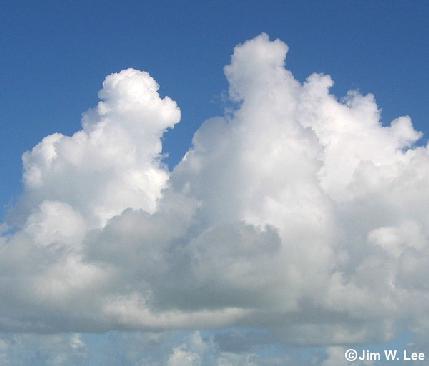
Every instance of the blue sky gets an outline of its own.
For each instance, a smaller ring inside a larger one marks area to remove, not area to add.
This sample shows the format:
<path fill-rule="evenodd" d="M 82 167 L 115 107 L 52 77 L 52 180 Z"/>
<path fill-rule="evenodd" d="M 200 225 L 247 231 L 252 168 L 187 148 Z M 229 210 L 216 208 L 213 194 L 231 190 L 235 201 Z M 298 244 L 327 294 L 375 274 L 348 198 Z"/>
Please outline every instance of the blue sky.
<path fill-rule="evenodd" d="M 428 326 L 419 319 L 429 311 L 426 280 L 429 260 L 429 203 L 428 104 L 429 8 L 428 1 L 130 1 L 49 1 L 4 1 L 0 6 L 0 170 L 0 216 L 13 230 L 0 230 L 0 298 L 6 298 L 0 309 L 0 362 L 24 365 L 157 365 L 182 366 L 301 365 L 342 366 L 344 346 L 381 351 L 388 346 L 428 352 Z M 23 178 L 21 155 L 51 135 L 26 157 L 27 167 Z M 161 142 L 166 167 L 159 163 Z M 329 74 L 335 83 L 328 93 L 330 79 L 319 74 Z M 101 98 L 104 104 L 85 114 Z M 159 96 L 153 86 L 154 80 L 160 84 Z M 363 96 L 372 92 L 377 102 Z M 194 148 L 190 142 L 197 131 Z M 375 110 L 381 108 L 380 121 Z M 87 123 L 82 130 L 82 115 Z"/>
<path fill-rule="evenodd" d="M 428 89 L 429 77 L 426 66 L 429 53 L 428 30 L 429 4 L 425 1 L 251 1 L 242 2 L 218 1 L 90 1 L 45 1 L 36 3 L 29 1 L 2 2 L 0 16 L 0 81 L 3 86 L 0 92 L 0 120 L 2 135 L 0 162 L 3 174 L 0 189 L 1 209 L 20 192 L 21 154 L 36 144 L 42 137 L 54 132 L 71 133 L 79 129 L 81 113 L 96 103 L 96 93 L 105 75 L 129 67 L 148 70 L 161 85 L 161 93 L 175 98 L 182 110 L 182 122 L 166 135 L 164 150 L 170 154 L 169 164 L 174 165 L 186 151 L 195 130 L 206 118 L 223 113 L 223 95 L 228 88 L 222 71 L 235 45 L 262 32 L 287 42 L 291 50 L 286 64 L 300 81 L 314 71 L 331 74 L 335 81 L 334 93 L 341 98 L 349 88 L 374 93 L 383 112 L 383 120 L 389 121 L 397 115 L 410 114 L 417 129 L 428 132 Z"/>

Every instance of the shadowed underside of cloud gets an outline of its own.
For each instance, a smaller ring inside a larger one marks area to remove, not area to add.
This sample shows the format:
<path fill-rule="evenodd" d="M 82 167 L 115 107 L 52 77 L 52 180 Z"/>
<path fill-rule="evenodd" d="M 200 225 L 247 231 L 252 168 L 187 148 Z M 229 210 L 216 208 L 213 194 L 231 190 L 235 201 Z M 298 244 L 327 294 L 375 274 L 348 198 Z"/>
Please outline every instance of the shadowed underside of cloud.
<path fill-rule="evenodd" d="M 48 136 L 24 156 L 24 193 L 0 239 L 0 330 L 5 331 L 34 332 L 66 332 L 73 331 L 206 329 L 228 327 L 264 329 L 281 342 L 307 344 L 338 344 L 389 339 L 404 329 L 425 336 L 429 326 L 425 316 L 429 309 L 429 209 L 429 147 L 415 146 L 422 134 L 414 130 L 409 117 L 399 117 L 386 126 L 381 124 L 379 110 L 373 96 L 351 92 L 341 101 L 328 92 L 333 83 L 328 75 L 313 74 L 300 84 L 285 67 L 286 45 L 263 34 L 236 47 L 225 72 L 235 110 L 205 122 L 195 134 L 192 147 L 171 173 L 162 163 L 162 134 L 180 120 L 180 111 L 173 99 L 159 97 L 157 83 L 148 73 L 130 69 L 106 77 L 97 106 L 84 114 L 81 130 L 70 137 L 58 133 Z M 184 349 L 179 347 L 174 358 L 187 357 Z"/>

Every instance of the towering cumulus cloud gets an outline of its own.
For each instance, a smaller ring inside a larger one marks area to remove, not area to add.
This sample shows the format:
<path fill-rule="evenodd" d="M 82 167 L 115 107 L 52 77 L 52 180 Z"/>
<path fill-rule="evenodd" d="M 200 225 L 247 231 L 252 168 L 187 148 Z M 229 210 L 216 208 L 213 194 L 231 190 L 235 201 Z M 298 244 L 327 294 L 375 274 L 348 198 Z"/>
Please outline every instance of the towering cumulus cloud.
<path fill-rule="evenodd" d="M 422 135 L 413 128 L 410 118 L 404 115 L 383 126 L 374 96 L 351 92 L 341 101 L 328 92 L 333 83 L 328 75 L 312 74 L 301 84 L 285 67 L 286 45 L 263 34 L 236 47 L 225 73 L 229 83 L 229 94 L 235 110 L 204 122 L 195 134 L 191 148 L 171 173 L 161 164 L 161 135 L 180 120 L 180 111 L 172 99 L 159 97 L 157 84 L 147 73 L 129 69 L 105 78 L 98 105 L 83 116 L 82 130 L 69 137 L 53 133 L 24 155 L 24 193 L 13 213 L 14 221 L 0 239 L 0 329 L 11 331 L 52 332 L 122 329 L 161 330 L 233 327 L 239 329 L 257 328 L 279 341 L 307 344 L 336 344 L 389 339 L 404 330 L 425 336 L 428 331 L 429 290 L 426 280 L 429 274 L 429 149 L 415 144 Z M 186 357 L 198 357 L 179 347 L 171 357 L 171 364 Z"/>

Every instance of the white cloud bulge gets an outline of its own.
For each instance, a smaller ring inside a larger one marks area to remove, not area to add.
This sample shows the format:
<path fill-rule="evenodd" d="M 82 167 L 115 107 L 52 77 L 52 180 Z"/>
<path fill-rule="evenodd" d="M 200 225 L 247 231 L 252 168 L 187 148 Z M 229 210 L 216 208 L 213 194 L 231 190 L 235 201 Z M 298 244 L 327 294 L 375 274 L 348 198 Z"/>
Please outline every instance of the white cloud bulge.
<path fill-rule="evenodd" d="M 162 134 L 180 121 L 180 110 L 172 98 L 159 96 L 157 83 L 148 73 L 131 69 L 109 75 L 104 81 L 98 105 L 84 114 L 81 130 L 70 137 L 53 133 L 24 155 L 24 192 L 8 223 L 10 228 L 0 239 L 0 312 L 0 331 L 73 332 L 131 329 L 145 330 L 200 329 L 246 326 L 267 330 L 284 343 L 329 345 L 389 339 L 403 329 L 423 335 L 428 332 L 429 289 L 427 283 L 429 256 L 429 148 L 416 145 L 422 134 L 414 129 L 408 116 L 399 117 L 386 126 L 380 122 L 380 111 L 373 96 L 350 92 L 340 101 L 329 90 L 333 83 L 328 75 L 312 74 L 301 84 L 284 65 L 288 47 L 280 40 L 271 41 L 265 33 L 236 47 L 225 73 L 235 110 L 207 121 L 196 131 L 191 148 L 171 173 L 162 162 Z M 179 346 L 170 357 L 170 365 L 199 364 L 199 355 Z"/>

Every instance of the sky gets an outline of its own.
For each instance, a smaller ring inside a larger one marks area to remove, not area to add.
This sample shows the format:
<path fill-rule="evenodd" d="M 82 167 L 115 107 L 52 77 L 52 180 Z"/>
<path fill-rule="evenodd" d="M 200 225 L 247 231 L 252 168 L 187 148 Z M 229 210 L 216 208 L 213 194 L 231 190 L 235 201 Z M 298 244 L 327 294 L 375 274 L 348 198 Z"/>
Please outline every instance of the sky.
<path fill-rule="evenodd" d="M 226 365 L 343 365 L 345 348 L 381 350 L 391 347 L 429 353 L 427 313 L 429 306 L 426 281 L 429 258 L 429 154 L 427 146 L 428 125 L 428 3 L 424 1 L 203 1 L 46 1 L 42 2 L 19 1 L 0 4 L 0 170 L 0 249 L 0 352 L 0 365 L 165 365 L 169 366 Z"/>
<path fill-rule="evenodd" d="M 21 155 L 48 134 L 55 132 L 72 133 L 78 129 L 81 114 L 96 102 L 96 92 L 107 74 L 130 67 L 149 71 L 161 85 L 161 94 L 174 96 L 183 111 L 182 123 L 165 136 L 165 150 L 170 154 L 169 165 L 174 166 L 186 151 L 195 130 L 207 117 L 222 114 L 225 106 L 223 96 L 227 88 L 223 70 L 235 45 L 264 32 L 287 43 L 291 49 L 288 65 L 298 79 L 302 80 L 314 71 L 332 75 L 335 81 L 334 92 L 340 98 L 351 88 L 373 93 L 383 111 L 383 120 L 389 121 L 397 115 L 410 114 L 417 128 L 426 131 L 428 73 L 426 68 L 429 46 L 427 39 L 429 6 L 426 1 L 340 1 L 237 1 L 176 1 L 93 1 L 89 2 L 64 0 L 38 2 L 24 1 L 2 2 L 0 16 L 0 82 L 4 86 L 0 92 L 0 118 L 3 140 L 0 146 L 0 165 L 8 173 L 1 178 L 0 197 L 2 209 L 21 192 Z"/>

